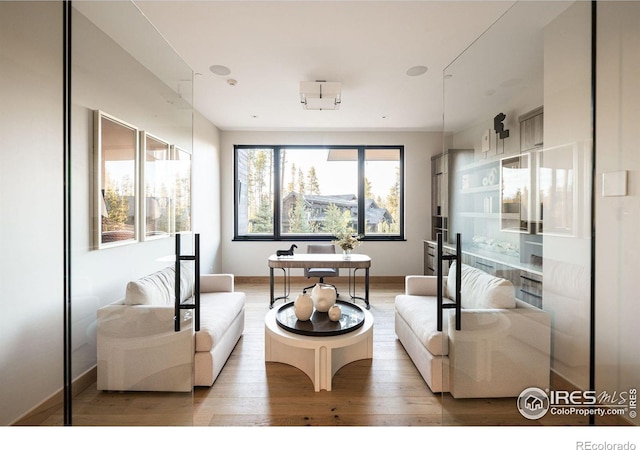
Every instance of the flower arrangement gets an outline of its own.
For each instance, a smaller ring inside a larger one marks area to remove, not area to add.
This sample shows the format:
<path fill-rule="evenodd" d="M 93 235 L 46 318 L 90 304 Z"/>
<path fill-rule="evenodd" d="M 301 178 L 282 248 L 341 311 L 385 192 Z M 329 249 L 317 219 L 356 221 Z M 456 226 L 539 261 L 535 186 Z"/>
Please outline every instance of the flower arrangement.
<path fill-rule="evenodd" d="M 337 245 L 344 251 L 348 251 L 354 249 L 362 243 L 359 240 L 359 235 L 353 233 L 352 230 L 346 230 L 336 234 L 336 239 L 332 242 Z"/>

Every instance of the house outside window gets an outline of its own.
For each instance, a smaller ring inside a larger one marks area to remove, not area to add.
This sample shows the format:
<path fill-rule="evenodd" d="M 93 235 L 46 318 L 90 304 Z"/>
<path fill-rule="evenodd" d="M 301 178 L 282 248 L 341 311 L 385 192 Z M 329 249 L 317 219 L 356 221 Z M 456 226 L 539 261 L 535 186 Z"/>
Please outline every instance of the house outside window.
<path fill-rule="evenodd" d="M 329 240 L 336 234 L 346 230 L 361 235 L 364 240 L 403 240 L 403 147 L 334 146 L 330 147 L 290 146 L 235 146 L 235 240 Z"/>

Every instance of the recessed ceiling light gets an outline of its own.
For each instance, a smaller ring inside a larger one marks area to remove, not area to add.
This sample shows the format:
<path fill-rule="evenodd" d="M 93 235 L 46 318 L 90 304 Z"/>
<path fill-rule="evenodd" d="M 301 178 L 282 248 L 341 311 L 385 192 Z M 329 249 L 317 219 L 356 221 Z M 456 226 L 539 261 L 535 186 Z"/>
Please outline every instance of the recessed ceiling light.
<path fill-rule="evenodd" d="M 427 72 L 428 68 L 425 66 L 416 66 L 409 68 L 406 73 L 409 76 L 419 76 Z"/>
<path fill-rule="evenodd" d="M 231 72 L 229 68 L 225 66 L 221 65 L 213 65 L 209 68 L 212 73 L 213 73 L 217 75 L 224 76 L 229 75 Z"/>

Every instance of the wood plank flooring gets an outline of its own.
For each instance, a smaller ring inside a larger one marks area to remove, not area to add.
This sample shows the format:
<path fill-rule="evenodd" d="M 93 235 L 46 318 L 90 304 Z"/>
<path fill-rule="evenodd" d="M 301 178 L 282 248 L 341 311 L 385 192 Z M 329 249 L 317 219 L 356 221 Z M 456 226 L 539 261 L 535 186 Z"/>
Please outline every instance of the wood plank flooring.
<path fill-rule="evenodd" d="M 299 369 L 284 364 L 264 362 L 264 317 L 268 310 L 268 278 L 236 278 L 236 289 L 247 294 L 245 332 L 212 388 L 196 388 L 192 394 L 160 393 L 98 392 L 93 385 L 76 395 L 73 408 L 73 425 L 124 426 L 136 425 L 253 426 L 415 426 L 450 425 L 586 425 L 588 419 L 572 416 L 548 417 L 535 421 L 525 419 L 518 412 L 513 398 L 455 400 L 451 396 L 432 393 L 397 339 L 394 330 L 394 297 L 403 291 L 403 279 L 372 279 L 370 296 L 371 312 L 374 317 L 374 359 L 354 362 L 340 369 L 333 378 L 332 391 L 314 392 L 311 380 Z M 42 425 L 58 425 L 62 423 L 62 414 L 59 410 L 43 420 Z M 292 278 L 292 299 L 310 280 Z M 349 296 L 345 277 L 338 286 L 343 298 Z"/>

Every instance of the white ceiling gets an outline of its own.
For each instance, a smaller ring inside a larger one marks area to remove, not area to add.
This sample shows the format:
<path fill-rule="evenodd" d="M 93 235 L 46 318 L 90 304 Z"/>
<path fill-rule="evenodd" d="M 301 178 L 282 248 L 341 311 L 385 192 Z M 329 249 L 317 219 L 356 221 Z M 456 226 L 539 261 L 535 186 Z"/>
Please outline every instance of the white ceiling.
<path fill-rule="evenodd" d="M 194 71 L 194 107 L 222 130 L 405 130 L 438 131 L 442 130 L 442 112 L 443 70 L 515 2 L 509 1 L 216 1 L 161 1 L 135 0 L 137 6 Z M 341 107 L 336 111 L 303 111 L 299 98 L 299 82 L 315 80 L 337 81 L 343 83 Z M 428 66 L 427 74 L 415 77 L 406 76 L 406 70 L 415 65 Z M 225 65 L 232 71 L 228 76 L 215 75 L 208 69 L 213 65 Z M 234 87 L 226 83 L 229 77 L 238 81 Z"/>

